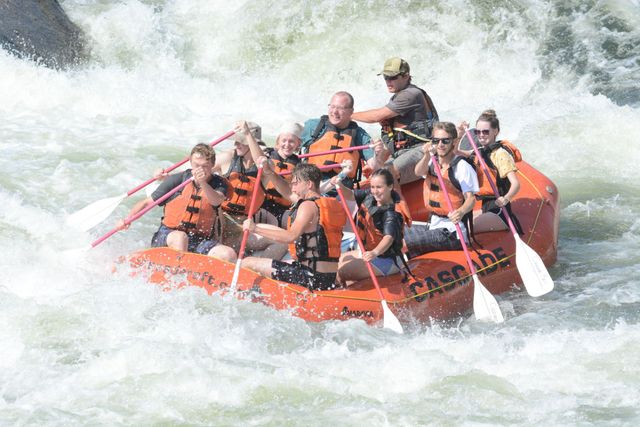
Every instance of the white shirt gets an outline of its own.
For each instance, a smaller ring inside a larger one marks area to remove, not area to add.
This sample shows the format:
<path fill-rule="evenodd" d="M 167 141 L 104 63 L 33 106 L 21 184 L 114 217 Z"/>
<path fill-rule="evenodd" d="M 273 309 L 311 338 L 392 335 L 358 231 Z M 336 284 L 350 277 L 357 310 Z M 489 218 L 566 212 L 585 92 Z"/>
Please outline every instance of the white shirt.
<path fill-rule="evenodd" d="M 457 164 L 454 171 L 454 176 L 459 182 L 463 193 L 469 192 L 476 194 L 479 190 L 478 177 L 473 167 L 465 161 L 461 160 Z M 457 235 L 456 226 L 447 217 L 443 217 L 432 215 L 430 219 L 429 226 L 430 229 L 446 228 L 452 233 Z M 466 234 L 466 228 L 464 223 L 460 222 L 459 224 L 465 237 L 465 241 L 467 241 Z M 431 166 L 433 158 L 429 161 L 429 166 Z"/>

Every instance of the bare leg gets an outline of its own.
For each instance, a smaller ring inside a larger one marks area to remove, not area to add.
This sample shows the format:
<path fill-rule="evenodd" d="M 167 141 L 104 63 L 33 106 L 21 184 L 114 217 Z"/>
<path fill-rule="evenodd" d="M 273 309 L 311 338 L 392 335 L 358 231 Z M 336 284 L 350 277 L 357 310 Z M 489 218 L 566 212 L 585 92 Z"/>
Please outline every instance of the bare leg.
<path fill-rule="evenodd" d="M 258 273 L 266 277 L 271 278 L 272 272 L 272 259 L 256 257 L 247 257 L 242 260 L 241 265 L 242 268 L 246 268 L 253 271 Z"/>
<path fill-rule="evenodd" d="M 173 249 L 187 252 L 188 247 L 188 238 L 187 234 L 182 231 L 175 230 L 168 234 L 167 239 L 167 246 Z"/>
<path fill-rule="evenodd" d="M 237 258 L 235 251 L 230 247 L 222 244 L 218 244 L 211 249 L 208 253 L 208 257 L 209 256 L 215 257 L 228 262 L 234 263 Z"/>
<path fill-rule="evenodd" d="M 359 256 L 357 251 L 351 251 L 342 255 L 339 264 L 338 273 L 341 280 L 348 286 L 352 284 L 356 281 L 362 280 L 370 277 L 366 264 Z M 375 267 L 373 269 L 376 276 L 383 276 Z"/>

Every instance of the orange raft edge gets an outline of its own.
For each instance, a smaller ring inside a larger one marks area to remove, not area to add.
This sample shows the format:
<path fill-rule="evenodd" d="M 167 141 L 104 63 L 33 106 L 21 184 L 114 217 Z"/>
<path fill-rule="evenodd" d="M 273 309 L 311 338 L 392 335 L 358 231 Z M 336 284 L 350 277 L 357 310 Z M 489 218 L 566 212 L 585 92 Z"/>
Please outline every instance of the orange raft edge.
<path fill-rule="evenodd" d="M 468 313 L 472 309 L 473 288 L 463 251 L 447 251 L 424 254 L 408 261 L 414 277 L 401 273 L 378 279 L 388 305 L 402 323 L 452 319 Z M 246 269 L 241 269 L 236 294 L 238 298 L 259 302 L 279 310 L 287 310 L 293 315 L 308 321 L 343 320 L 358 318 L 370 324 L 380 323 L 383 316 L 380 298 L 371 280 L 363 280 L 347 288 L 313 292 L 299 285 L 273 280 Z M 168 288 L 191 286 L 201 287 L 208 293 L 227 293 L 235 265 L 212 257 L 178 251 L 164 247 L 147 249 L 132 254 L 125 258 L 134 275 L 143 275 L 147 281 Z M 518 163 L 521 189 L 511 205 L 524 230 L 522 240 L 539 254 L 548 267 L 556 262 L 559 219 L 559 195 L 556 187 L 549 179 L 525 162 Z M 475 234 L 482 247 L 470 252 L 482 284 L 493 294 L 497 295 L 518 287 L 522 282 L 515 265 L 515 243 L 511 232 L 507 230 Z M 403 193 L 416 220 L 426 219 L 426 212 L 422 202 L 422 180 L 403 186 Z"/>

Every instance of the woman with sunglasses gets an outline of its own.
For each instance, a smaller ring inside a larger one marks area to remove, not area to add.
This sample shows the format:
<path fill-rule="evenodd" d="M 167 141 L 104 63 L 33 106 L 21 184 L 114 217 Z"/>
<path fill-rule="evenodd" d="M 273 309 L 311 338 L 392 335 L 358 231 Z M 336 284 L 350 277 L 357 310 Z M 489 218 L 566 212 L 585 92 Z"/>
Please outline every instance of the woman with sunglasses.
<path fill-rule="evenodd" d="M 415 171 L 416 175 L 425 176 L 423 197 L 430 215 L 429 222 L 425 225 L 414 224 L 410 227 L 405 229 L 405 239 L 410 257 L 414 257 L 428 252 L 450 250 L 460 250 L 462 246 L 457 236 L 455 224 L 459 222 L 466 240 L 469 241 L 465 224 L 466 220 L 470 220 L 475 202 L 475 194 L 479 189 L 477 176 L 473 167 L 465 157 L 456 155 L 456 147 L 458 140 L 458 133 L 454 124 L 449 122 L 436 122 L 433 128 L 433 135 L 430 144 L 425 144 L 423 148 L 423 158 L 416 164 Z M 442 173 L 442 177 L 454 208 L 451 212 L 447 209 L 446 200 L 433 165 L 434 160 L 439 163 Z"/>
<path fill-rule="evenodd" d="M 465 155 L 470 156 L 475 162 L 479 180 L 480 190 L 476 195 L 477 199 L 482 200 L 482 213 L 489 212 L 500 216 L 502 222 L 496 218 L 497 222 L 487 218 L 479 220 L 475 232 L 492 231 L 506 228 L 506 217 L 502 209 L 506 209 L 511 216 L 518 232 L 522 234 L 521 226 L 511 211 L 510 203 L 518 192 L 520 188 L 520 184 L 517 174 L 516 162 L 521 160 L 521 155 L 518 149 L 508 141 L 497 141 L 496 139 L 500 131 L 499 121 L 494 110 L 488 109 L 481 113 L 476 122 L 475 135 L 478 142 L 478 148 L 483 159 L 486 164 L 491 175 L 491 180 L 496 184 L 500 197 L 496 197 L 490 184 L 481 167 L 479 160 L 475 158 L 473 151 L 459 151 Z"/>

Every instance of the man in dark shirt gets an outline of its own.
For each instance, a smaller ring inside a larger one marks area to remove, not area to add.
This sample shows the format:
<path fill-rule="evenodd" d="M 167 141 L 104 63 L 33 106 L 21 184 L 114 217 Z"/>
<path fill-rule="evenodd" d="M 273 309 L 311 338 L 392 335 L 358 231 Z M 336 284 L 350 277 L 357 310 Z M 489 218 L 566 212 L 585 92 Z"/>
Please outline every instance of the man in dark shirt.
<path fill-rule="evenodd" d="M 421 146 L 430 138 L 433 123 L 438 121 L 438 114 L 428 94 L 422 89 L 412 84 L 409 65 L 405 60 L 395 57 L 387 60 L 382 71 L 377 75 L 383 75 L 388 91 L 393 94 L 390 100 L 384 107 L 355 113 L 351 116 L 353 120 L 369 123 L 379 122 L 382 126 L 382 139 L 392 157 L 386 163 L 398 178 L 400 184 L 411 182 L 420 178 L 414 174 L 415 164 L 422 158 L 422 151 Z"/>
<path fill-rule="evenodd" d="M 131 209 L 129 216 L 134 215 L 157 200 L 182 183 L 193 177 L 194 181 L 162 203 L 164 207 L 164 214 L 160 227 L 153 237 L 151 246 L 156 247 L 167 246 L 176 250 L 194 252 L 217 257 L 232 262 L 237 258 L 233 249 L 220 243 L 222 232 L 222 223 L 219 217 L 219 206 L 225 200 L 227 189 L 225 181 L 221 177 L 211 174 L 215 163 L 215 150 L 206 144 L 198 144 L 192 149 L 190 159 L 191 169 L 167 177 L 151 196 L 140 201 Z M 125 224 L 121 221 L 118 226 L 125 228 Z"/>

